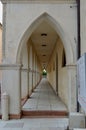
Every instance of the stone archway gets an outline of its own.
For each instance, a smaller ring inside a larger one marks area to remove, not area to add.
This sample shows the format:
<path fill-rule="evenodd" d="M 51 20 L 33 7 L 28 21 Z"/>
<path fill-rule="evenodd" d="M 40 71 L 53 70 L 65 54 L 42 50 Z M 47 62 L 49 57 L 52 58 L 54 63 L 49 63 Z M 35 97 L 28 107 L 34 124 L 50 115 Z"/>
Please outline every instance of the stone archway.
<path fill-rule="evenodd" d="M 72 45 L 69 38 L 68 39 L 68 34 L 67 34 L 56 20 L 48 14 L 47 13 L 43 13 L 42 15 L 37 18 L 33 23 L 32 21 L 32 24 L 28 27 L 27 28 L 23 35 L 19 44 L 19 46 L 17 52 L 16 61 L 17 63 L 21 63 L 21 56 L 22 50 L 24 43 L 26 43 L 30 37 L 32 33 L 33 31 L 34 33 L 34 31 L 43 20 L 46 20 L 55 30 L 60 37 L 60 39 L 61 39 L 65 50 L 66 58 L 66 66 L 67 72 L 66 72 L 68 76 L 69 80 L 67 86 L 68 84 L 68 93 L 69 91 L 68 95 L 69 99 L 68 98 L 67 104 L 69 111 L 73 111 L 71 110 L 75 111 L 76 109 L 76 93 L 75 95 L 76 91 L 76 80 L 75 75 L 76 73 L 75 68 L 76 68 L 74 64 L 73 66 L 74 60 L 74 53 L 72 47 Z M 74 83 L 74 91 L 75 93 L 73 94 L 69 94 L 71 93 L 72 85 L 72 80 Z M 71 101 L 73 97 L 74 97 L 73 103 L 74 102 L 72 106 Z"/>
<path fill-rule="evenodd" d="M 36 19 L 26 30 L 23 35 L 19 44 L 19 46 L 17 52 L 16 61 L 17 63 L 21 63 L 21 53 L 24 43 L 26 43 L 31 35 L 32 33 L 37 27 L 44 19 L 49 22 L 49 23 L 55 30 L 60 37 L 63 43 L 65 50 L 66 54 L 67 64 L 70 64 L 74 62 L 74 53 L 72 49 L 72 45 L 70 39 L 68 38 L 68 34 L 64 31 L 58 22 L 52 17 L 48 14 L 46 13 L 44 13 Z"/>
<path fill-rule="evenodd" d="M 15 39 L 12 39 L 13 44 L 7 44 L 9 40 L 11 42 L 9 39 L 10 39 L 10 36 L 6 42 L 6 46 L 8 51 L 4 50 L 8 53 L 7 58 L 8 60 L 2 63 L 4 64 L 1 67 L 3 71 L 3 75 L 2 84 L 3 85 L 2 94 L 5 90 L 7 92 L 10 97 L 10 103 L 9 107 L 10 111 L 10 117 L 16 118 L 20 118 L 21 116 L 21 103 L 20 105 L 21 99 L 21 95 L 20 91 L 21 85 L 21 55 L 23 47 L 23 46 L 28 40 L 35 28 L 45 19 L 54 29 L 57 32 L 61 39 L 62 40 L 66 55 L 66 58 L 67 62 L 66 62 L 68 66 L 65 67 L 67 67 L 68 83 L 68 92 L 69 96 L 68 101 L 68 107 L 69 111 L 75 111 L 76 103 L 76 95 L 75 97 L 76 89 L 76 81 L 75 74 L 76 76 L 75 66 L 71 63 L 74 63 L 74 54 L 75 54 L 72 48 L 74 48 L 73 47 L 68 36 L 68 35 L 60 24 L 60 23 L 56 21 L 53 17 L 46 13 L 42 13 L 35 21 L 34 19 L 32 23 L 28 28 L 28 26 L 22 30 L 21 35 L 18 35 L 17 39 L 13 37 Z M 73 86 L 73 88 L 75 93 L 73 95 L 71 92 Z M 13 48 L 13 54 L 11 58 L 12 50 Z M 14 93 L 13 89 L 15 89 L 15 93 Z M 17 36 L 16 33 L 15 36 Z M 15 60 L 16 58 L 16 62 Z M 14 94 L 16 93 L 16 95 Z M 73 104 L 72 102 L 73 100 Z M 8 33 L 9 35 L 9 32 Z M 15 43 L 17 44 L 14 44 Z"/>

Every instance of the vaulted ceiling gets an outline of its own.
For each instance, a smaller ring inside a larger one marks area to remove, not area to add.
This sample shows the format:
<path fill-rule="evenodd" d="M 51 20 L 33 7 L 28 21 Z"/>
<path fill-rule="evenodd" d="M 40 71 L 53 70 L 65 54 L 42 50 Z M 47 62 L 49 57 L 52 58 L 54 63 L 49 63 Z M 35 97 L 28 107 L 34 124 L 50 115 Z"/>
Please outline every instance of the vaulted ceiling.
<path fill-rule="evenodd" d="M 35 29 L 31 36 L 31 40 L 32 40 L 34 46 L 37 53 L 37 55 L 39 59 L 42 66 L 42 67 L 46 67 L 48 64 L 51 57 L 57 41 L 58 37 L 57 33 L 56 32 L 51 26 L 50 24 L 49 26 L 49 23 L 45 21 L 43 21 L 36 29 L 36 31 Z"/>

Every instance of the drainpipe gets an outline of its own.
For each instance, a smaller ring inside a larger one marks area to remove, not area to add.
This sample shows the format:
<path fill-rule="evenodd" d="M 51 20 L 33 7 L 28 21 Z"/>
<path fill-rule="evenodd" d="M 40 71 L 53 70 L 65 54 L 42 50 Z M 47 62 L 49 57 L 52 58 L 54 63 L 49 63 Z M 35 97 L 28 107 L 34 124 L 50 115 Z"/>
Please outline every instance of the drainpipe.
<path fill-rule="evenodd" d="M 80 0 L 77 0 L 77 37 L 78 41 L 77 46 L 77 60 L 80 58 L 81 54 L 81 44 L 80 31 Z M 80 106 L 78 100 L 78 87 L 77 89 L 77 112 L 79 112 Z"/>
<path fill-rule="evenodd" d="M 77 27 L 78 25 L 77 29 L 78 35 L 78 39 L 77 52 L 77 59 L 79 59 L 81 54 L 80 49 L 81 49 L 81 45 L 80 32 L 80 0 L 77 0 Z"/>

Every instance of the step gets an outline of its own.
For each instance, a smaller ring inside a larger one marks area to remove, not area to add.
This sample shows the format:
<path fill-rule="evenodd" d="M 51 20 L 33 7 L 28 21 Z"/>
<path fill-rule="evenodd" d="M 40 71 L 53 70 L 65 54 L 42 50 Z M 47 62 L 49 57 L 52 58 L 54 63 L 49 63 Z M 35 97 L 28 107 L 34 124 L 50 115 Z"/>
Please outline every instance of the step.
<path fill-rule="evenodd" d="M 25 117 L 67 117 L 68 116 L 68 112 L 66 111 L 30 111 L 22 110 L 22 116 Z"/>

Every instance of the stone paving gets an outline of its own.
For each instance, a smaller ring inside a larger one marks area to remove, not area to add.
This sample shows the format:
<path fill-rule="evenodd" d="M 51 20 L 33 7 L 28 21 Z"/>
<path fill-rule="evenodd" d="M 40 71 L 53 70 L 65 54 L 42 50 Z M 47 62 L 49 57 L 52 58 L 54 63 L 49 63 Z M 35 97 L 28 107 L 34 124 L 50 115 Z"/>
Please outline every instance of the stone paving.
<path fill-rule="evenodd" d="M 31 96 L 24 105 L 22 109 L 23 110 L 29 110 L 27 111 L 32 110 L 49 110 L 53 111 L 54 110 L 67 111 L 67 109 L 63 102 L 61 100 L 56 94 L 53 90 L 51 86 L 47 80 L 46 78 L 43 78 L 38 86 L 34 91 Z"/>
<path fill-rule="evenodd" d="M 61 118 L 57 117 L 59 118 L 53 117 L 54 118 L 49 117 L 45 118 L 38 118 L 34 117 L 36 118 L 24 118 L 16 120 L 12 120 L 4 121 L 0 120 L 0 130 L 66 130 L 67 127 L 69 123 L 69 119 L 67 118 Z M 22 109 L 27 110 L 67 110 L 66 106 L 62 103 L 62 102 L 57 96 L 46 79 L 42 79 L 41 83 L 39 85 L 35 90 L 28 101 L 25 104 Z"/>
<path fill-rule="evenodd" d="M 0 130 L 65 130 L 67 127 L 69 123 L 68 120 L 68 118 L 33 118 L 25 119 L 26 118 L 18 120 L 14 120 L 4 121 L 0 120 Z"/>

